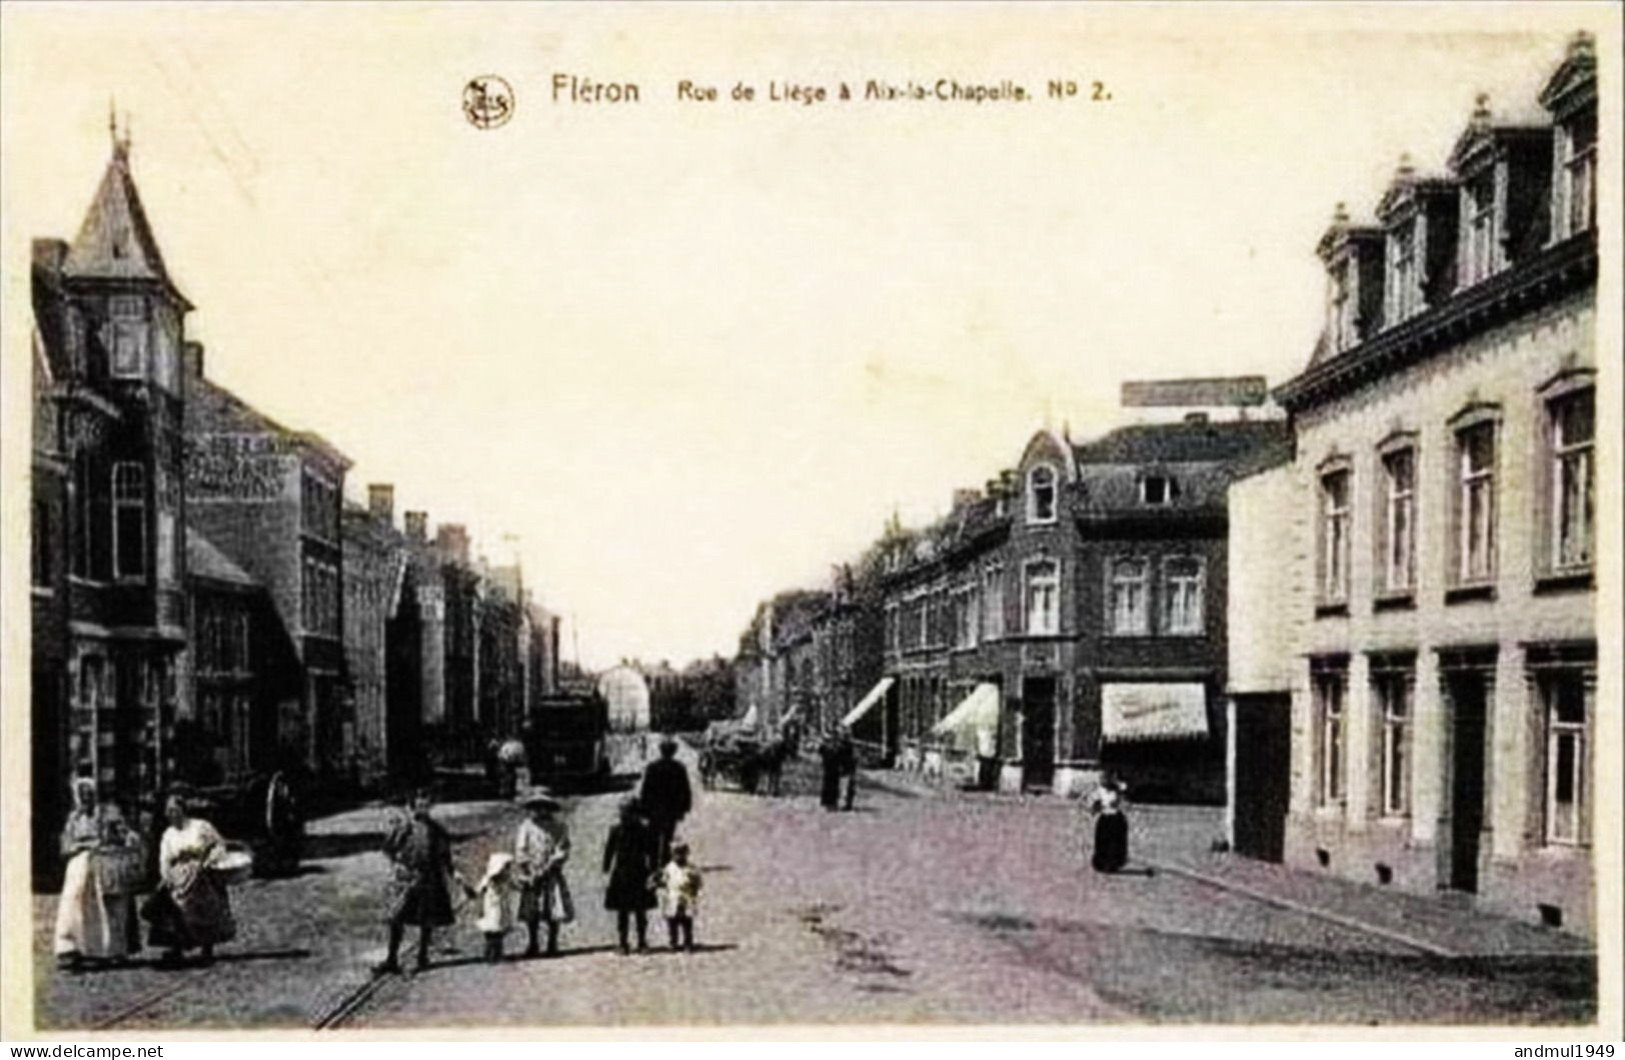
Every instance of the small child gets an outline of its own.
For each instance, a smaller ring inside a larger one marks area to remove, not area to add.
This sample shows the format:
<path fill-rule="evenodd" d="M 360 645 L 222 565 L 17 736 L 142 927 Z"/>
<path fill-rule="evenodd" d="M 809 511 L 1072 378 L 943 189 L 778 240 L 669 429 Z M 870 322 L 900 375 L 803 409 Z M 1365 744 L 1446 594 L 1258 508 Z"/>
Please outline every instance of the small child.
<path fill-rule="evenodd" d="M 671 859 L 659 874 L 660 899 L 662 912 L 667 922 L 671 948 L 675 951 L 681 948 L 690 952 L 694 949 L 693 920 L 702 883 L 701 873 L 689 861 L 690 848 L 686 842 L 678 841 L 672 845 Z"/>
<path fill-rule="evenodd" d="M 505 852 L 497 852 L 490 855 L 486 872 L 476 892 L 481 902 L 481 915 L 477 924 L 484 936 L 485 944 L 484 956 L 486 961 L 494 963 L 502 960 L 505 934 L 514 926 L 516 885 L 513 876 L 513 855 Z"/>

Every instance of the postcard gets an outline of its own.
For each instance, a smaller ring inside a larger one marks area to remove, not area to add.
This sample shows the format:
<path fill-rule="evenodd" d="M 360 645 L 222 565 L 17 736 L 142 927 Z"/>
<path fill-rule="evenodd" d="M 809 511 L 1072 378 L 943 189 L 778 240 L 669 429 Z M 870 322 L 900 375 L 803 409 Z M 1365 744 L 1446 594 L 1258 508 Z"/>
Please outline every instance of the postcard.
<path fill-rule="evenodd" d="M 565 1033 L 1094 1037 L 1619 1037 L 1620 565 L 1620 9 L 1604 4 L 140 4 L 9 3 L 3 16 L 4 889 L 7 1024 L 19 1038 L 531 1038 Z"/>

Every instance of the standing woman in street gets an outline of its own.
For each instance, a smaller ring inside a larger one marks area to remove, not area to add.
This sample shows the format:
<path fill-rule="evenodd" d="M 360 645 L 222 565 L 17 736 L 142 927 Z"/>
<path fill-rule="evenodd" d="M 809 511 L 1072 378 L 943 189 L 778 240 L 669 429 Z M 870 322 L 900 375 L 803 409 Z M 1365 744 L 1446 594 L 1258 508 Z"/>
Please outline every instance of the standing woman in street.
<path fill-rule="evenodd" d="M 839 808 L 843 757 L 837 731 L 833 728 L 826 732 L 820 743 L 818 750 L 821 766 L 820 803 L 825 810 L 835 810 Z"/>
<path fill-rule="evenodd" d="M 616 913 L 619 943 L 621 954 L 629 954 L 629 928 L 635 918 L 639 952 L 647 951 L 647 912 L 656 906 L 654 878 L 659 868 L 657 856 L 658 840 L 653 830 L 644 818 L 637 797 L 629 797 L 621 804 L 619 822 L 609 830 L 603 857 L 603 871 L 609 874 L 604 907 Z"/>
<path fill-rule="evenodd" d="M 268 840 L 267 849 L 269 863 L 266 867 L 266 875 L 284 875 L 297 873 L 301 859 L 304 825 L 294 796 L 285 774 L 279 771 L 272 776 L 267 788 L 265 819 Z"/>
<path fill-rule="evenodd" d="M 1092 865 L 1097 872 L 1114 873 L 1123 869 L 1128 859 L 1128 823 L 1123 808 L 1123 786 L 1112 774 L 1107 773 L 1090 799 L 1088 807 L 1095 819 Z"/>
<path fill-rule="evenodd" d="M 168 826 L 162 836 L 159 853 L 160 888 L 147 907 L 152 924 L 148 939 L 155 945 L 166 949 L 166 961 L 177 964 L 187 949 L 197 948 L 204 963 L 212 962 L 214 946 L 234 939 L 236 931 L 225 875 L 215 870 L 227 850 L 222 836 L 209 821 L 193 815 L 179 795 L 171 795 L 164 808 Z"/>
<path fill-rule="evenodd" d="M 61 838 L 61 852 L 67 863 L 56 915 L 54 947 L 58 961 L 66 970 L 79 971 L 85 960 L 121 962 L 140 947 L 134 908 L 134 893 L 144 873 L 140 839 L 127 827 L 116 806 L 98 804 L 95 781 L 83 776 L 74 782 L 72 790 L 75 806 L 66 823 Z"/>

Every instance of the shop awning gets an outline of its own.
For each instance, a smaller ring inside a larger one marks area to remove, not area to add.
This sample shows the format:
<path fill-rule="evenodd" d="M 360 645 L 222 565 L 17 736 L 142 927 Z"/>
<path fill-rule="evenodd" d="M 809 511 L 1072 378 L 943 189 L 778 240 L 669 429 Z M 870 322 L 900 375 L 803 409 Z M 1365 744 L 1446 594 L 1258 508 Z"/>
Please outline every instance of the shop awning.
<path fill-rule="evenodd" d="M 1205 737 L 1208 733 L 1205 685 L 1198 683 L 1164 684 L 1139 683 L 1102 685 L 1102 715 L 1104 739 L 1109 742 L 1120 742 Z"/>
<path fill-rule="evenodd" d="M 960 749 L 974 752 L 985 757 L 990 757 L 994 754 L 1000 707 L 999 688 L 991 683 L 981 683 L 932 729 L 933 735 L 952 735 Z"/>
<path fill-rule="evenodd" d="M 884 677 L 858 702 L 858 704 L 842 718 L 842 725 L 851 726 L 868 713 L 875 705 L 881 701 L 895 682 L 893 677 Z"/>

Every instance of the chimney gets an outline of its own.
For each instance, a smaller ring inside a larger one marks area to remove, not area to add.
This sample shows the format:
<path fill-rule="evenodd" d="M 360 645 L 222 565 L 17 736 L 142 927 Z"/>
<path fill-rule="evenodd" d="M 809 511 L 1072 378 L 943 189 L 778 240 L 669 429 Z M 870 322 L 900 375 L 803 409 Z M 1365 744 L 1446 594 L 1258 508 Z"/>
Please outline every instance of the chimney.
<path fill-rule="evenodd" d="M 470 554 L 470 539 L 464 524 L 441 524 L 437 530 L 436 544 L 445 556 L 464 566 L 468 565 Z"/>
<path fill-rule="evenodd" d="M 388 483 L 370 483 L 368 487 L 368 508 L 374 519 L 393 527 L 393 508 L 394 494 L 393 485 Z"/>
<path fill-rule="evenodd" d="M 49 238 L 37 238 L 32 241 L 31 253 L 33 266 L 54 274 L 60 273 L 69 251 L 68 244 L 64 240 Z"/>
<path fill-rule="evenodd" d="M 407 511 L 404 515 L 405 528 L 407 536 L 412 542 L 420 544 L 426 543 L 427 537 L 427 513 L 423 511 Z"/>
<path fill-rule="evenodd" d="M 183 362 L 186 374 L 190 378 L 202 379 L 204 375 L 204 347 L 202 343 L 194 341 L 186 341 L 183 346 Z"/>

